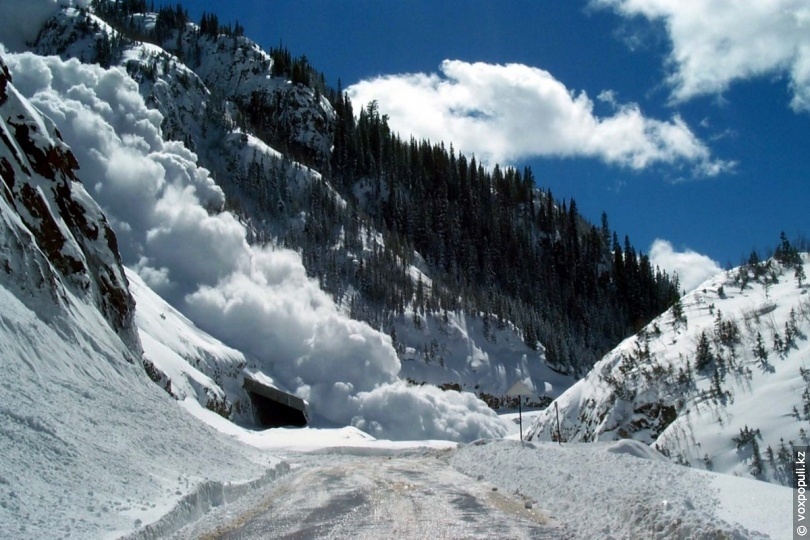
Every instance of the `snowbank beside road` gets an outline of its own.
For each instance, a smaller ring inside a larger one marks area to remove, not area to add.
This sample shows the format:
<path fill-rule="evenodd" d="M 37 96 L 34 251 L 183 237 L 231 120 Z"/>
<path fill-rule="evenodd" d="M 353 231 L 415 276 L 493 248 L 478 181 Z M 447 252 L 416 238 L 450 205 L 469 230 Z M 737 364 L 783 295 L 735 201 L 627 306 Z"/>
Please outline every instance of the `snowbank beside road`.
<path fill-rule="evenodd" d="M 547 512 L 576 538 L 607 538 L 622 539 L 649 538 L 784 538 L 790 536 L 791 489 L 750 480 L 696 470 L 650 459 L 642 459 L 616 450 L 615 444 L 599 443 L 560 446 L 553 443 L 524 443 L 505 441 L 480 441 L 461 448 L 451 459 L 451 463 L 465 474 L 478 477 L 511 492 L 516 491 L 533 500 L 536 506 Z"/>
<path fill-rule="evenodd" d="M 183 411 L 162 389 L 148 380 L 141 367 L 124 361 L 127 352 L 96 309 L 68 296 L 69 308 L 59 315 L 58 328 L 44 322 L 0 284 L 0 371 L 0 502 L 1 537 L 23 540 L 29 538 L 98 538 L 129 533 L 155 521 L 172 511 L 177 519 L 194 517 L 175 510 L 192 496 L 202 500 L 207 485 L 230 491 L 229 484 L 255 480 L 281 464 L 280 460 L 220 435 Z M 64 328 L 76 328 L 75 335 L 65 338 Z"/>

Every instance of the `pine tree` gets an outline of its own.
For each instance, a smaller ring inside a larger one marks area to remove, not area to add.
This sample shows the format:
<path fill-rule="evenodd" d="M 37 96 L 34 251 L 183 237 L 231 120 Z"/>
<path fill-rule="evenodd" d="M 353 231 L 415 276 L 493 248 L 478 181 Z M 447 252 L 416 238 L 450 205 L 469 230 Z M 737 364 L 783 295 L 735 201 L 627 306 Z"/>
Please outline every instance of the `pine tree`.
<path fill-rule="evenodd" d="M 697 345 L 695 366 L 698 371 L 704 370 L 714 360 L 714 356 L 711 351 L 711 346 L 709 338 L 705 329 L 701 334 Z"/>
<path fill-rule="evenodd" d="M 788 319 L 785 324 L 784 350 L 788 350 L 796 346 L 795 342 L 799 334 L 798 320 L 796 315 L 795 308 L 791 308 Z"/>
<path fill-rule="evenodd" d="M 755 345 L 753 351 L 755 357 L 764 365 L 767 363 L 768 357 L 768 352 L 765 347 L 761 332 L 758 331 Z"/>
<path fill-rule="evenodd" d="M 678 298 L 672 306 L 673 320 L 673 328 L 676 329 L 682 324 L 685 328 L 687 324 L 687 319 L 684 312 L 682 303 Z"/>
<path fill-rule="evenodd" d="M 712 393 L 715 398 L 720 399 L 725 395 L 722 388 L 722 380 L 717 366 L 715 366 L 712 376 Z"/>
<path fill-rule="evenodd" d="M 786 352 L 785 345 L 779 332 L 774 330 L 773 339 L 773 348 L 775 352 L 780 353 Z"/>
<path fill-rule="evenodd" d="M 771 446 L 769 445 L 766 450 L 765 455 L 766 453 L 766 458 L 768 462 L 772 467 L 776 467 L 775 458 L 775 454 Z"/>
<path fill-rule="evenodd" d="M 356 117 L 350 100 L 339 85 L 336 91 L 327 88 L 304 56 L 295 59 L 281 44 L 270 52 L 272 75 L 322 89 L 334 108 L 333 147 L 329 163 L 319 163 L 294 141 L 286 110 L 299 104 L 286 102 L 283 93 L 245 95 L 243 102 L 234 103 L 236 124 L 283 151 L 284 166 L 292 173 L 292 160 L 317 167 L 348 204 L 339 209 L 326 189 L 307 190 L 300 196 L 291 189 L 286 171 L 269 171 L 259 163 L 228 173 L 235 181 L 227 198 L 253 223 L 265 222 L 266 216 L 249 215 L 254 209 L 289 219 L 306 212 L 306 227 L 285 232 L 278 243 L 300 251 L 308 272 L 331 294 L 342 297 L 350 285 L 357 292 L 350 300 L 351 314 L 381 327 L 391 327 L 391 318 L 412 304 L 416 314 L 439 309 L 463 309 L 470 313 L 487 312 L 490 324 L 515 323 L 530 346 L 546 345 L 548 356 L 564 369 L 585 369 L 632 332 L 671 306 L 678 299 L 679 281 L 650 266 L 649 258 L 635 250 L 627 237 L 621 246 L 602 215 L 601 229 L 585 223 L 573 199 L 567 203 L 554 200 L 550 189 L 540 191 L 528 166 L 521 171 L 499 166 L 490 170 L 440 143 L 399 139 L 376 104 L 362 107 Z M 189 14 L 180 7 L 163 7 L 158 14 L 156 43 L 174 47 L 173 38 L 184 39 L 175 46 L 200 61 L 182 33 Z M 243 33 L 241 24 L 221 24 L 214 13 L 204 12 L 199 22 L 202 41 Z M 415 250 L 426 259 L 432 286 L 416 283 L 409 273 Z M 122 11 L 115 18 L 124 25 L 136 0 L 114 3 L 97 1 L 99 10 Z M 368 250 L 361 231 L 381 234 L 385 248 Z M 354 194 L 360 180 L 371 181 L 372 193 L 360 202 Z M 119 47 L 102 43 L 101 55 L 109 59 Z M 271 240 L 271 230 L 256 230 L 256 240 Z M 335 245 L 352 253 L 350 257 L 334 256 Z M 225 167 L 211 162 L 205 164 L 220 175 Z M 270 67 L 268 61 L 257 66 L 263 75 Z M 213 99 L 210 106 L 224 108 Z M 153 73 L 160 74 L 155 60 Z"/>
<path fill-rule="evenodd" d="M 750 471 L 753 476 L 758 477 L 762 476 L 764 472 L 764 465 L 759 449 L 759 445 L 755 437 L 751 440 L 752 454 L 753 456 Z"/>
<path fill-rule="evenodd" d="M 780 244 L 775 251 L 774 258 L 784 265 L 797 264 L 801 264 L 801 258 L 797 250 L 790 243 L 784 231 L 782 231 L 780 235 Z"/>

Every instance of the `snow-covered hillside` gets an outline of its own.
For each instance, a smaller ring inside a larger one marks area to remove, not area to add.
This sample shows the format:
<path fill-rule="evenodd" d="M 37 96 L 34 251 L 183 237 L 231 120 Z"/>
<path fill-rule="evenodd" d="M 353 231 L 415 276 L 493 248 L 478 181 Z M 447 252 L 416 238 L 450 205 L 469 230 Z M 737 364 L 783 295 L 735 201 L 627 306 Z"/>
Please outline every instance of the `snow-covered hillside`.
<path fill-rule="evenodd" d="M 97 182 L 94 195 L 106 210 L 119 234 L 125 263 L 137 268 L 148 284 L 199 325 L 227 343 L 258 358 L 265 358 L 266 339 L 251 331 L 244 342 L 228 332 L 242 324 L 224 324 L 210 316 L 208 307 L 183 305 L 204 302 L 200 294 L 190 303 L 191 283 L 211 284 L 227 275 L 227 266 L 244 268 L 248 259 L 243 252 L 242 239 L 283 243 L 285 238 L 312 226 L 314 208 L 296 208 L 315 184 L 344 208 L 347 204 L 317 172 L 292 161 L 252 134 L 239 128 L 244 103 L 259 95 L 273 104 L 273 110 L 284 117 L 275 118 L 298 144 L 322 157 L 328 154 L 334 112 L 323 97 L 318 98 L 311 89 L 271 75 L 272 59 L 252 41 L 240 36 L 194 36 L 197 28 L 190 22 L 180 41 L 176 32 L 164 40 L 174 50 L 182 44 L 186 63 L 156 45 L 126 39 L 93 12 L 68 7 L 49 20 L 36 40 L 36 52 L 89 60 L 106 50 L 107 40 L 118 48 L 119 63 L 138 85 L 122 84 L 117 93 L 107 90 L 119 76 L 105 71 L 101 91 L 78 98 L 70 77 L 51 85 L 59 94 L 48 98 L 50 113 L 60 117 L 65 105 L 53 106 L 54 100 L 65 99 L 98 109 L 113 95 L 128 96 L 136 87 L 148 109 L 137 112 L 149 121 L 139 126 L 127 126 L 115 119 L 116 110 L 96 115 L 114 128 L 98 130 L 106 135 L 89 142 L 85 131 L 62 128 L 76 145 L 89 148 L 107 146 L 103 152 L 89 152 L 82 159 L 85 170 L 91 167 L 93 176 L 113 178 L 112 183 Z M 475 392 L 493 405 L 504 403 L 504 391 L 521 379 L 537 390 L 538 398 L 556 396 L 575 381 L 573 377 L 558 375 L 546 366 L 543 354 L 524 345 L 519 331 L 509 323 L 493 322 L 491 332 L 484 318 L 456 311 L 442 318 L 427 313 L 417 327 L 411 312 L 384 330 L 397 333 L 397 354 L 403 368 L 398 378 Z M 246 229 L 223 213 L 205 218 L 204 234 L 215 253 L 169 247 L 171 242 L 194 247 L 190 239 L 176 240 L 177 228 L 167 224 L 180 220 L 187 233 L 203 216 L 199 208 L 220 210 L 225 202 L 222 186 L 258 197 L 241 197 L 236 203 L 251 219 Z M 164 202 L 159 212 L 148 212 L 150 195 L 173 190 L 170 179 L 184 178 L 193 185 L 199 205 L 193 210 L 166 215 L 174 203 Z M 381 234 L 370 230 L 354 251 L 342 239 L 331 248 L 336 258 L 358 265 L 381 241 Z M 135 144 L 110 145 L 105 138 L 122 130 L 148 147 L 148 159 L 140 159 Z M 315 403 L 294 373 L 278 381 Z M 156 14 L 137 14 L 131 20 L 145 31 L 155 28 Z M 48 93 L 39 80 L 24 85 L 31 95 Z M 337 305 L 342 314 L 350 315 L 351 290 Z M 161 143 L 158 138 L 179 140 L 199 153 L 200 159 L 176 143 Z M 97 79 L 97 67 L 78 68 L 74 63 L 71 67 Z M 147 242 L 132 237 L 139 230 L 152 230 Z M 194 166 L 194 161 L 204 158 L 212 172 Z M 117 209 L 115 205 L 126 199 L 139 201 Z M 352 382 L 355 391 L 372 388 Z M 113 160 L 102 157 L 110 151 L 116 152 Z"/>
<path fill-rule="evenodd" d="M 449 312 L 440 316 L 409 312 L 397 318 L 394 327 L 397 349 L 402 360 L 401 375 L 414 381 L 425 382 L 447 388 L 454 388 L 477 393 L 494 408 L 517 408 L 516 398 L 507 396 L 507 392 L 518 380 L 534 391 L 534 395 L 525 397 L 523 402 L 540 405 L 559 395 L 575 382 L 574 376 L 555 372 L 544 362 L 542 352 L 532 350 L 523 342 L 518 331 L 511 324 L 488 321 L 485 316 L 473 317 L 461 312 Z"/>
<path fill-rule="evenodd" d="M 234 421 L 250 423 L 254 421 L 249 399 L 242 387 L 243 371 L 249 364 L 245 354 L 228 346 L 201 330 L 148 287 L 136 272 L 127 268 L 126 273 L 136 305 L 135 321 L 144 353 L 143 361 L 150 378 L 174 398 L 181 401 L 191 398 L 200 405 Z"/>
<path fill-rule="evenodd" d="M 191 493 L 210 504 L 212 499 L 201 494 L 219 493 L 220 499 L 233 491 L 224 484 L 271 479 L 278 461 L 228 440 L 191 417 L 148 378 L 141 362 L 142 352 L 134 322 L 134 304 L 116 246 L 116 238 L 102 212 L 80 182 L 78 162 L 53 123 L 20 96 L 5 65 L 0 61 L 0 168 L 3 194 L 0 201 L 0 366 L 0 514 L 4 537 L 19 539 L 53 537 L 89 538 L 129 531 L 158 519 Z"/>
<path fill-rule="evenodd" d="M 244 36 L 200 34 L 199 27 L 188 21 L 182 31 L 174 29 L 160 41 L 159 45 L 126 38 L 92 10 L 67 7 L 43 24 L 33 50 L 42 55 L 57 54 L 64 58 L 76 58 L 83 62 L 121 65 L 139 84 L 142 94 L 149 104 L 161 112 L 164 118 L 162 127 L 168 138 L 181 140 L 197 152 L 220 154 L 215 135 L 224 120 L 234 125 L 240 122 L 239 111 L 250 103 L 260 104 L 267 122 L 272 122 L 278 135 L 277 142 L 294 146 L 319 163 L 326 163 L 332 146 L 331 136 L 334 112 L 328 101 L 308 87 L 271 75 L 272 58 L 255 43 Z M 127 22 L 143 34 L 154 31 L 159 18 L 158 13 L 135 13 Z"/>
<path fill-rule="evenodd" d="M 539 416 L 528 437 L 536 441 L 557 439 L 557 409 L 560 417 L 559 436 L 564 441 L 589 441 L 631 438 L 647 443 L 677 462 L 700 468 L 788 484 L 790 477 L 791 445 L 808 444 L 807 424 L 810 407 L 810 304 L 806 276 L 810 268 L 810 257 L 798 254 L 783 242 L 776 257 L 765 262 L 754 261 L 710 279 L 635 336 L 628 339 L 598 363 L 587 377 L 577 383 Z"/>
<path fill-rule="evenodd" d="M 55 121 L 86 176 L 93 179 L 92 194 L 100 203 L 117 233 L 124 263 L 134 267 L 149 285 L 204 330 L 259 360 L 257 367 L 309 402 L 314 414 L 340 424 L 355 424 L 377 436 L 400 438 L 446 438 L 466 440 L 502 434 L 505 427 L 486 405 L 471 395 L 412 386 L 399 378 L 400 363 L 389 337 L 360 322 L 349 319 L 305 272 L 299 254 L 289 250 L 248 245 L 246 228 L 232 213 L 220 211 L 225 197 L 206 170 L 196 166 L 196 156 L 180 143 L 163 141 L 161 130 L 162 115 L 146 106 L 136 83 L 123 71 L 26 53 L 7 56 L 20 90 Z M 391 403 L 395 401 L 411 412 L 406 418 L 392 412 Z M 238 376 L 236 371 L 220 365 L 219 373 Z"/>

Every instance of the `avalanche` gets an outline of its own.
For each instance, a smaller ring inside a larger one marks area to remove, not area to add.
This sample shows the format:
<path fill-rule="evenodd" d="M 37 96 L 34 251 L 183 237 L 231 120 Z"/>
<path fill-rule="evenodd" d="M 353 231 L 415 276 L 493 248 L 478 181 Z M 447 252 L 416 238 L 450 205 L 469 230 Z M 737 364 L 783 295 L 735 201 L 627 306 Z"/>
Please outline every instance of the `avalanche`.
<path fill-rule="evenodd" d="M 388 337 L 342 314 L 327 295 L 307 276 L 298 254 L 288 250 L 248 245 L 245 228 L 230 212 L 215 210 L 223 205 L 224 197 L 205 169 L 197 168 L 195 155 L 178 143 L 163 141 L 160 130 L 161 114 L 146 107 L 135 83 L 122 71 L 25 53 L 7 57 L 22 92 L 40 109 L 53 118 L 81 164 L 84 175 L 95 180 L 91 190 L 120 234 L 123 263 L 133 266 L 148 284 L 204 329 L 257 359 L 258 366 L 311 403 L 312 412 L 335 423 L 362 425 L 377 435 L 398 438 L 407 433 L 408 437 L 466 439 L 504 434 L 504 426 L 483 402 L 455 392 L 438 393 L 398 381 L 400 363 Z M 404 418 L 388 406 L 391 399 L 405 405 L 412 414 Z"/>
<path fill-rule="evenodd" d="M 87 193 L 75 174 L 78 164 L 54 124 L 19 95 L 4 64 L 0 61 L 0 172 L 3 182 L 0 203 L 0 360 L 0 518 L 4 537 L 24 539 L 60 536 L 86 538 L 127 532 L 158 519 L 181 501 L 193 499 L 204 505 L 213 502 L 201 490 L 228 498 L 240 489 L 235 485 L 246 481 L 267 482 L 287 465 L 229 440 L 192 418 L 145 376 L 133 315 L 133 305 L 113 234 L 100 208 Z"/>
<path fill-rule="evenodd" d="M 9 53 L 0 46 L 10 70 L 0 61 L 0 306 L 0 534 L 14 538 L 163 538 L 214 508 L 231 514 L 233 501 L 248 492 L 255 494 L 291 466 L 275 455 L 291 449 L 321 449 L 326 465 L 335 453 L 395 453 L 412 446 L 455 447 L 446 440 L 479 441 L 450 453 L 454 467 L 534 502 L 575 537 L 784 536 L 789 489 L 667 464 L 662 455 L 693 466 L 780 482 L 789 480 L 781 449 L 808 440 L 803 425 L 810 409 L 808 290 L 784 261 L 770 260 L 718 275 L 682 300 L 681 313 L 669 311 L 604 358 L 586 378 L 559 395 L 572 381 L 540 364 L 510 326 L 484 331 L 483 323 L 456 312 L 439 319 L 408 310 L 394 326 L 403 343 L 441 341 L 419 352 L 350 317 L 306 273 L 299 253 L 271 245 L 251 245 L 247 226 L 227 208 L 223 190 L 184 143 L 168 140 L 165 129 L 192 118 L 194 102 L 162 102 L 182 107 L 150 108 L 128 71 L 28 53 Z M 492 442 L 508 433 L 508 425 L 472 394 L 409 384 L 406 377 L 438 384 L 450 374 L 465 391 L 482 386 L 500 393 L 518 379 L 557 399 L 563 429 L 556 430 L 555 406 L 541 412 L 529 438 L 592 441 L 629 437 L 642 441 L 584 444 Z M 240 383 L 249 370 L 308 400 L 316 420 L 343 428 L 251 431 L 228 420 L 250 421 L 250 405 Z M 8 2 L 0 4 L 0 35 L 18 51 L 59 8 L 85 2 Z M 277 152 L 252 136 L 234 130 L 225 140 L 245 161 Z M 194 97 L 208 92 L 200 77 L 177 65 L 172 77 L 194 85 Z M 304 125 L 331 119 L 323 99 L 320 108 L 294 120 Z M 302 182 L 324 182 L 320 174 L 295 165 L 291 176 Z M 209 79 L 229 79 L 213 58 L 199 70 Z M 327 153 L 326 143 L 304 128 L 301 141 Z M 161 80 L 150 97 L 165 91 L 180 101 L 185 93 Z M 261 64 L 264 53 L 243 39 L 243 55 Z M 379 441 L 373 437 L 420 440 L 416 443 Z M 124 59 L 137 62 L 141 51 L 135 47 Z M 290 99 L 311 99 L 303 89 Z M 810 260 L 805 254 L 800 263 L 806 274 Z"/>

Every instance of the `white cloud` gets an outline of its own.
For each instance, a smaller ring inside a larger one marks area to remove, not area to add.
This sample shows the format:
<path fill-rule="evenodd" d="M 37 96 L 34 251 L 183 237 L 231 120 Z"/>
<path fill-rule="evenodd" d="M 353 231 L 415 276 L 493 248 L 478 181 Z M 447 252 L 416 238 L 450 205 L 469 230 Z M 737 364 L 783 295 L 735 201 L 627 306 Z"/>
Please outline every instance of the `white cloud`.
<path fill-rule="evenodd" d="M 161 114 L 146 107 L 135 82 L 122 71 L 25 53 L 5 57 L 17 88 L 54 121 L 80 163 L 79 174 L 114 225 L 124 262 L 137 270 L 147 283 L 201 327 L 227 343 L 256 357 L 263 369 L 300 396 L 308 399 L 315 413 L 336 423 L 353 424 L 390 438 L 450 438 L 467 440 L 504 435 L 505 429 L 498 417 L 474 396 L 408 386 L 398 379 L 400 363 L 388 336 L 345 316 L 307 274 L 298 253 L 248 245 L 246 228 L 229 212 L 221 212 L 225 198 L 206 170 L 196 166 L 196 155 L 177 142 L 163 142 L 160 130 Z M 390 407 L 394 402 L 412 405 L 407 408 Z"/>
<path fill-rule="evenodd" d="M 619 14 L 628 17 L 640 16 L 664 23 L 672 45 L 669 62 L 671 70 L 669 81 L 673 88 L 673 97 L 677 100 L 686 100 L 698 95 L 720 93 L 735 81 L 766 75 L 787 74 L 790 80 L 789 86 L 793 94 L 791 105 L 795 110 L 810 111 L 810 4 L 805 0 L 692 0 L 685 2 L 666 0 L 592 0 L 593 5 L 611 7 Z"/>
<path fill-rule="evenodd" d="M 441 74 L 417 74 L 391 75 L 363 81 L 349 87 L 346 91 L 357 107 L 376 100 L 382 113 L 389 115 L 390 126 L 404 136 L 451 142 L 464 153 L 473 153 L 484 162 L 512 163 L 519 159 L 535 156 L 590 157 L 635 169 L 643 169 L 656 164 L 691 165 L 696 175 L 715 175 L 732 165 L 711 158 L 709 150 L 678 115 L 667 121 L 646 118 L 636 104 L 619 104 L 611 91 L 602 92 L 599 99 L 608 102 L 614 109 L 612 116 L 602 117 L 594 115 L 594 103 L 585 92 L 575 93 L 545 70 L 519 64 L 497 65 L 446 60 L 440 66 Z"/>
<path fill-rule="evenodd" d="M 651 246 L 649 257 L 652 265 L 657 266 L 671 275 L 678 275 L 682 289 L 688 292 L 694 289 L 707 279 L 721 272 L 722 268 L 713 260 L 709 257 L 688 249 L 681 252 L 676 251 L 670 242 L 662 239 L 656 239 Z"/>

